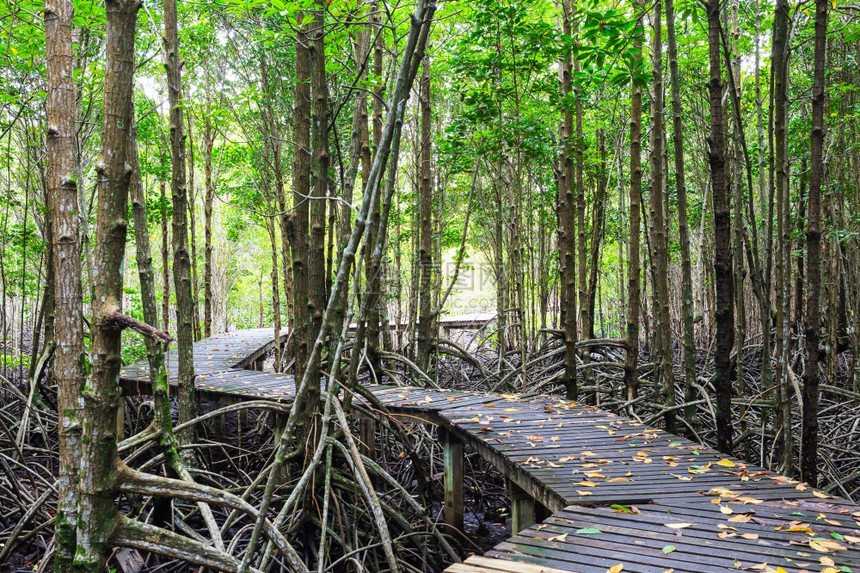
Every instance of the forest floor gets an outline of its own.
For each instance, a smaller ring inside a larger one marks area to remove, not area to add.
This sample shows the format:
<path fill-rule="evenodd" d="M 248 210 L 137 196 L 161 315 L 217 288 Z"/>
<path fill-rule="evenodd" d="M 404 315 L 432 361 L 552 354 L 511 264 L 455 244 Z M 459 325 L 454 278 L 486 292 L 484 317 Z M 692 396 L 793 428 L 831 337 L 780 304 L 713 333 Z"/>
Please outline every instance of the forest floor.
<path fill-rule="evenodd" d="M 47 414 L 23 440 L 15 436 L 26 399 L 26 387 L 13 375 L 0 392 L 0 516 L 0 553 L 12 535 L 18 535 L 0 562 L 0 573 L 47 572 L 52 541 L 53 498 L 31 516 L 30 522 L 15 533 L 20 520 L 37 498 L 48 494 L 56 473 L 56 433 Z M 821 411 L 822 490 L 856 500 L 860 484 L 860 401 L 850 384 L 851 356 L 846 353 L 837 358 L 834 383 L 822 392 Z M 199 439 L 200 470 L 219 486 L 234 489 L 248 483 L 267 465 L 274 444 L 273 419 L 268 414 L 251 411 L 246 417 L 228 416 L 225 435 L 215 435 L 212 427 L 204 426 Z M 404 445 L 393 432 L 383 430 L 377 435 L 376 460 L 417 499 L 425 499 L 425 510 L 432 519 L 440 517 L 442 501 L 442 453 L 433 428 L 407 423 L 411 443 Z M 456 541 L 462 556 L 483 552 L 510 536 L 510 506 L 504 478 L 484 459 L 467 449 L 465 469 L 465 535 Z M 767 466 L 771 459 L 770 405 L 760 383 L 760 357 L 753 348 L 743 356 L 744 385 L 736 405 L 736 453 L 750 462 Z M 487 379 L 486 373 L 494 369 L 497 357 L 479 346 L 471 355 L 471 361 L 442 356 L 438 363 L 438 377 L 441 387 L 474 391 L 517 391 L 510 383 Z M 620 350 L 611 346 L 591 349 L 588 379 L 583 381 L 583 401 L 595 403 L 605 409 L 628 414 L 628 404 L 623 400 L 617 367 Z M 538 373 L 528 384 L 535 392 L 557 394 L 560 359 L 557 342 L 549 341 L 529 357 L 528 371 Z M 632 415 L 650 425 L 660 426 L 662 398 L 650 380 L 647 354 L 642 353 L 642 395 Z M 143 430 L 152 419 L 151 405 L 143 396 L 127 400 L 126 436 Z M 178 562 L 147 556 L 144 567 L 134 573 L 183 572 L 195 569 Z M 697 405 L 701 428 L 694 438 L 707 443 L 713 439 L 711 403 L 705 398 Z M 698 376 L 706 388 L 711 365 L 707 351 L 699 355 Z M 47 412 L 55 408 L 55 395 L 46 388 L 43 393 Z M 424 571 L 440 571 L 447 562 L 441 557 L 432 565 L 428 563 Z M 151 452 L 133 461 L 140 468 L 155 459 Z M 205 525 L 192 517 L 187 524 L 205 534 Z M 128 511 L 142 511 L 136 500 L 125 500 Z M 799 405 L 794 411 L 795 429 L 799 435 Z M 199 411 L 206 412 L 214 405 L 200 402 Z M 516 371 L 518 355 L 511 355 L 511 369 Z M 399 365 L 398 375 L 408 380 L 410 375 Z"/>

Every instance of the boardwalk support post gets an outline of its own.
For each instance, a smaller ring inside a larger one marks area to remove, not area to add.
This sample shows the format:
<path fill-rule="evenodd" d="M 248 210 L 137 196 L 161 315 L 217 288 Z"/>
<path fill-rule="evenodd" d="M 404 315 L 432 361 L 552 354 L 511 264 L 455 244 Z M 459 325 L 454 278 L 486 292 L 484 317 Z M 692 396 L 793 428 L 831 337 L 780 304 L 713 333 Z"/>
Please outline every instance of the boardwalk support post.
<path fill-rule="evenodd" d="M 462 441 L 444 428 L 438 428 L 439 438 L 443 446 L 444 506 L 443 513 L 445 522 L 450 528 L 459 532 L 463 530 L 463 512 L 464 456 L 464 445 Z"/>
<path fill-rule="evenodd" d="M 511 503 L 512 526 L 511 531 L 515 534 L 529 527 L 535 523 L 535 501 L 533 497 L 515 483 L 509 480 L 510 495 Z"/>
<path fill-rule="evenodd" d="M 227 420 L 227 413 L 223 413 L 213 418 L 213 428 L 216 435 L 221 436 L 226 436 Z M 218 409 L 223 407 L 226 405 L 226 401 L 222 400 L 216 401 L 215 408 Z"/>
<path fill-rule="evenodd" d="M 361 413 L 357 413 L 357 417 L 359 426 L 360 450 L 361 454 L 373 461 L 375 458 L 375 447 L 376 425 L 376 420 L 371 416 Z"/>

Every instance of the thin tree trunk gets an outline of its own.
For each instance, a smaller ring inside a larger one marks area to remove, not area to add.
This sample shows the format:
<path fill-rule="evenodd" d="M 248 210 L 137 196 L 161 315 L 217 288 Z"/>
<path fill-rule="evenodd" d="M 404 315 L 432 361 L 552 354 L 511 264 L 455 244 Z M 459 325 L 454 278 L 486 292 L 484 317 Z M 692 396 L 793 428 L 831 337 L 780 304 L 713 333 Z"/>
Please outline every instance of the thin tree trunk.
<path fill-rule="evenodd" d="M 134 41 L 137 12 L 141 4 L 136 0 L 108 0 L 106 4 L 107 25 L 104 112 L 102 150 L 97 169 L 96 267 L 93 304 L 92 365 L 83 399 L 84 405 L 83 435 L 84 439 L 83 460 L 79 484 L 79 511 L 89 518 L 79 524 L 78 539 L 79 549 L 75 557 L 76 572 L 102 573 L 113 546 L 108 541 L 119 514 L 115 505 L 117 454 L 116 418 L 122 395 L 118 382 L 121 359 L 121 330 L 115 319 L 122 311 L 123 283 L 123 264 L 125 251 L 130 174 L 127 163 L 128 139 L 133 119 L 133 101 Z"/>
<path fill-rule="evenodd" d="M 731 454 L 733 435 L 731 412 L 732 383 L 731 376 L 731 353 L 734 342 L 734 326 L 731 239 L 731 225 L 726 186 L 725 167 L 726 141 L 722 102 L 722 86 L 720 58 L 720 0 L 707 0 L 710 80 L 709 85 L 711 123 L 709 159 L 713 191 L 715 256 L 714 263 L 717 302 L 716 317 L 716 339 L 714 388 L 716 395 L 717 450 Z"/>
<path fill-rule="evenodd" d="M 572 84 L 572 55 L 566 51 L 562 57 L 560 69 L 562 95 L 567 104 L 564 108 L 561 129 L 560 179 L 558 205 L 558 234 L 560 277 L 560 320 L 565 340 L 564 372 L 562 382 L 568 399 L 575 400 L 578 394 L 576 354 L 577 326 L 575 265 L 576 247 L 574 214 L 575 190 L 573 149 L 574 145 L 574 127 L 573 110 L 568 101 L 573 93 Z M 562 28 L 565 35 L 571 36 L 574 7 L 571 0 L 562 0 Z"/>
<path fill-rule="evenodd" d="M 261 88 L 264 95 L 264 101 L 262 109 L 264 149 L 267 158 L 271 156 L 275 188 L 268 189 L 269 181 L 265 192 L 268 198 L 269 216 L 265 222 L 271 245 L 272 267 L 270 273 L 272 284 L 272 307 L 274 327 L 274 370 L 280 373 L 282 360 L 281 333 L 281 309 L 280 286 L 278 254 L 278 243 L 275 230 L 276 218 L 281 219 L 275 213 L 276 205 L 283 205 L 280 209 L 284 210 L 284 203 L 283 177 L 281 172 L 280 143 L 271 102 L 274 96 L 270 89 L 268 64 L 265 55 L 262 55 L 260 61 Z M 269 168 L 264 165 L 264 170 Z"/>
<path fill-rule="evenodd" d="M 312 25 L 310 16 L 304 12 L 300 17 L 300 26 L 296 32 L 296 68 L 294 130 L 293 202 L 294 211 L 288 226 L 290 243 L 292 251 L 293 301 L 294 320 L 291 339 L 295 378 L 300 381 L 304 375 L 311 344 L 310 319 L 308 303 L 309 199 L 311 190 L 310 181 L 311 159 L 311 126 L 311 62 L 309 29 Z M 309 421 L 304 415 L 302 420 Z"/>
<path fill-rule="evenodd" d="M 630 151 L 629 228 L 628 253 L 628 295 L 626 337 L 627 346 L 624 369 L 624 379 L 628 401 L 635 399 L 638 389 L 639 319 L 640 309 L 640 221 L 642 173 L 641 156 L 642 88 L 631 77 Z M 634 68 L 638 67 L 642 42 L 636 39 L 634 46 L 636 52 Z M 636 32 L 642 32 L 641 14 L 636 21 Z M 640 11 L 643 7 L 642 1 L 636 0 L 635 10 Z"/>
<path fill-rule="evenodd" d="M 668 281 L 669 263 L 666 208 L 664 198 L 664 151 L 665 147 L 664 106 L 662 64 L 662 2 L 658 0 L 653 8 L 652 77 L 652 92 L 651 115 L 652 119 L 650 161 L 651 179 L 652 183 L 649 198 L 650 213 L 652 221 L 650 227 L 654 269 L 655 345 L 656 349 L 655 362 L 657 366 L 656 377 L 661 388 L 667 412 L 664 417 L 667 431 L 677 433 L 675 414 L 675 390 L 673 369 L 672 340 L 669 305 L 669 285 Z"/>
<path fill-rule="evenodd" d="M 776 350 L 777 358 L 776 403 L 776 459 L 786 473 L 793 467 L 793 447 L 791 425 L 791 386 L 788 370 L 791 366 L 789 360 L 790 344 L 787 312 L 788 298 L 790 235 L 787 210 L 788 198 L 787 134 L 788 48 L 789 5 L 787 0 L 777 0 L 775 11 L 773 29 L 772 80 L 774 145 L 774 177 L 775 183 L 777 231 L 775 303 L 776 307 Z"/>
<path fill-rule="evenodd" d="M 76 532 L 78 525 L 77 492 L 78 474 L 82 457 L 81 424 L 82 413 L 79 398 L 82 390 L 87 357 L 84 351 L 81 278 L 81 256 L 79 238 L 78 196 L 75 175 L 75 89 L 73 81 L 72 29 L 73 5 L 71 0 L 58 0 L 44 9 L 47 77 L 47 157 L 50 223 L 51 228 L 56 302 L 55 316 L 57 349 L 54 361 L 54 376 L 58 385 L 59 439 L 59 457 L 58 506 L 55 527 L 56 551 L 54 559 L 55 572 L 71 573 L 76 552 Z M 4 283 L 4 322 L 6 288 Z"/>
<path fill-rule="evenodd" d="M 375 154 L 378 149 L 382 126 L 382 118 L 384 110 L 384 84 L 380 79 L 382 78 L 385 53 L 383 40 L 381 34 L 377 34 L 374 46 L 373 65 L 377 83 L 373 92 L 373 149 Z M 370 263 L 371 251 L 378 242 L 378 238 L 381 203 L 372 211 L 367 231 L 368 235 L 365 244 L 366 254 L 365 279 L 367 290 L 365 296 L 368 305 L 372 297 L 378 304 L 383 298 L 377 295 L 381 285 L 378 269 L 374 269 Z M 357 338 L 358 343 L 367 344 L 368 350 L 368 361 L 371 369 L 375 372 L 380 373 L 380 365 L 377 352 L 380 332 L 380 312 L 377 304 L 373 304 L 368 309 L 365 333 Z M 362 156 L 362 176 L 364 182 L 369 174 L 371 156 L 365 156 L 364 150 Z M 372 20 L 378 23 L 380 4 L 377 0 L 372 7 Z"/>
<path fill-rule="evenodd" d="M 684 159 L 682 108 L 675 27 L 674 0 L 665 0 L 666 22 L 672 105 L 673 140 L 676 194 L 678 207 L 679 237 L 681 250 L 683 337 L 683 355 L 685 390 L 685 402 L 690 403 L 696 399 L 696 350 L 694 336 L 694 301 L 693 296 L 689 229 L 687 213 L 686 181 Z M 684 412 L 687 423 L 693 426 L 697 408 L 688 405 Z"/>
<path fill-rule="evenodd" d="M 170 282 L 169 247 L 169 231 L 167 213 L 166 185 L 164 181 L 159 181 L 160 195 L 161 240 L 162 280 L 162 327 L 166 333 L 169 329 L 170 323 L 169 318 Z"/>
<path fill-rule="evenodd" d="M 155 293 L 155 282 L 149 236 L 145 196 L 140 173 L 136 135 L 136 125 L 129 132 L 128 140 L 127 161 L 131 170 L 131 176 L 129 190 L 129 195 L 132 205 L 133 221 L 134 225 L 137 269 L 139 275 L 141 298 L 144 322 L 158 329 L 158 312 Z M 155 380 L 159 368 L 157 368 L 159 362 L 163 363 L 163 351 L 160 344 L 150 338 L 146 338 L 147 357 L 150 364 L 151 380 Z"/>
<path fill-rule="evenodd" d="M 190 227 L 191 263 L 191 278 L 193 309 L 192 311 L 193 321 L 194 341 L 200 340 L 202 336 L 199 307 L 198 278 L 197 251 L 196 228 L 196 206 L 194 156 L 194 149 L 192 133 L 192 117 L 189 113 L 188 138 L 189 148 L 188 159 L 188 172 L 189 176 L 188 195 L 188 215 Z"/>
<path fill-rule="evenodd" d="M 431 69 L 429 56 L 425 56 L 422 65 L 422 73 L 419 87 L 421 128 L 420 135 L 420 161 L 418 173 L 419 184 L 418 205 L 420 223 L 418 259 L 419 271 L 419 309 L 417 365 L 427 374 L 430 364 L 430 357 L 435 337 L 432 331 L 431 302 L 431 277 L 433 264 L 432 243 L 432 214 L 433 190 L 431 169 L 432 161 L 432 122 L 430 96 L 430 87 Z"/>
<path fill-rule="evenodd" d="M 214 140 L 211 122 L 211 84 L 209 67 L 206 65 L 204 74 L 205 86 L 204 150 L 204 183 L 205 187 L 204 208 L 204 337 L 212 337 L 213 305 L 213 237 L 212 233 L 213 219 L 214 187 L 213 179 L 212 156 Z"/>
<path fill-rule="evenodd" d="M 598 129 L 597 134 L 599 159 L 600 161 L 597 176 L 597 192 L 594 200 L 591 233 L 591 243 L 590 248 L 587 299 L 588 308 L 585 314 L 586 320 L 583 324 L 583 336 L 591 339 L 595 339 L 595 300 L 597 292 L 598 275 L 601 247 L 603 241 L 607 182 L 608 174 L 606 164 L 605 136 L 602 129 Z"/>
<path fill-rule="evenodd" d="M 178 358 L 178 419 L 180 424 L 196 417 L 196 403 L 194 385 L 192 306 L 190 266 L 188 247 L 186 174 L 185 169 L 185 141 L 181 84 L 181 74 L 182 62 L 179 56 L 177 4 L 175 0 L 164 0 L 165 46 L 165 66 L 167 70 L 168 96 L 170 107 L 171 178 L 173 246 L 174 263 L 173 268 L 174 287 L 176 294 L 176 310 Z M 178 433 L 179 444 L 190 444 L 194 437 L 194 426 L 190 426 Z"/>
<path fill-rule="evenodd" d="M 804 331 L 806 340 L 806 368 L 803 378 L 803 393 L 804 397 L 801 468 L 801 479 L 815 488 L 818 481 L 818 470 L 817 466 L 819 379 L 818 365 L 820 318 L 820 258 L 821 254 L 820 199 L 824 167 L 823 153 L 825 93 L 826 38 L 829 1 L 825 0 L 816 0 L 812 108 L 812 120 L 808 225 L 806 234 L 807 242 L 807 270 L 808 280 Z"/>
<path fill-rule="evenodd" d="M 316 0 L 312 26 L 314 32 L 311 38 L 310 52 L 312 73 L 311 78 L 312 112 L 311 130 L 312 150 L 311 168 L 312 184 L 312 200 L 310 206 L 310 246 L 308 270 L 308 306 L 311 323 L 311 340 L 315 340 L 322 326 L 322 318 L 327 305 L 326 295 L 325 260 L 326 212 L 328 184 L 329 150 L 328 127 L 329 118 L 328 107 L 328 88 L 325 70 L 325 10 L 326 0 Z M 314 385 L 310 388 L 306 405 L 307 411 L 315 413 L 319 411 L 320 395 L 318 386 Z M 319 379 L 319 369 L 308 372 L 312 380 Z"/>

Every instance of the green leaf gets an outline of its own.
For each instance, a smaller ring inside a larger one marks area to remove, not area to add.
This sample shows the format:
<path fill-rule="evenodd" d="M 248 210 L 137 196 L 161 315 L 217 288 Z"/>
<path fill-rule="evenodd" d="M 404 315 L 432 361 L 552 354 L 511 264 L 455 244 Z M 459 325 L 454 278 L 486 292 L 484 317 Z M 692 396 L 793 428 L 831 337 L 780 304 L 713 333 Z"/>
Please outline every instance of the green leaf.
<path fill-rule="evenodd" d="M 668 554 L 672 552 L 676 551 L 676 547 L 673 545 L 667 545 L 662 548 L 662 552 L 665 554 Z"/>
<path fill-rule="evenodd" d="M 583 529 L 579 529 L 574 533 L 584 535 L 599 534 L 603 532 L 598 529 L 594 528 L 581 528 Z"/>

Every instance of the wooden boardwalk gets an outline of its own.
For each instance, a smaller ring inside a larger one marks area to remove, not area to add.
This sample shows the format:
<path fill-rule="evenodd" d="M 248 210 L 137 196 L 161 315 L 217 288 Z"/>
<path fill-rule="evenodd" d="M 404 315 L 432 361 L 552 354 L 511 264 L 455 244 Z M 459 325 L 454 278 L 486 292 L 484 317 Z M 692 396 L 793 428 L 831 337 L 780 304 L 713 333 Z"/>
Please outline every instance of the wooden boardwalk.
<path fill-rule="evenodd" d="M 769 571 L 834 573 L 860 571 L 860 507 L 690 441 L 598 409 L 547 397 L 535 398 L 394 386 L 369 386 L 369 390 L 394 414 L 438 426 L 445 453 L 445 521 L 462 528 L 463 445 L 468 444 L 508 478 L 512 504 L 512 531 L 516 534 L 482 557 L 476 556 L 447 570 L 453 573 L 528 573 L 632 571 L 649 572 Z M 290 402 L 296 389 L 292 376 L 254 371 L 274 343 L 271 330 L 252 330 L 219 335 L 197 343 L 194 351 L 198 393 L 205 399 L 222 402 L 262 399 Z M 123 369 L 120 380 L 126 393 L 149 393 L 148 367 L 144 361 Z M 539 524 L 533 522 L 541 505 L 552 515 Z M 171 374 L 175 376 L 175 357 L 167 358 Z"/>

